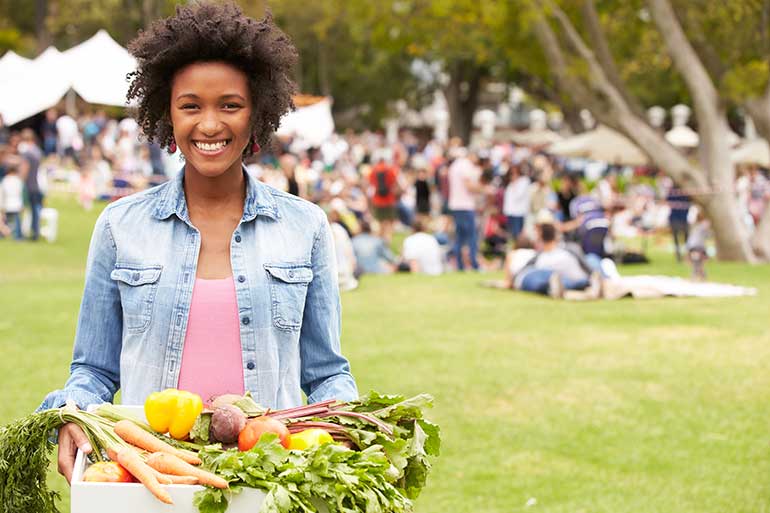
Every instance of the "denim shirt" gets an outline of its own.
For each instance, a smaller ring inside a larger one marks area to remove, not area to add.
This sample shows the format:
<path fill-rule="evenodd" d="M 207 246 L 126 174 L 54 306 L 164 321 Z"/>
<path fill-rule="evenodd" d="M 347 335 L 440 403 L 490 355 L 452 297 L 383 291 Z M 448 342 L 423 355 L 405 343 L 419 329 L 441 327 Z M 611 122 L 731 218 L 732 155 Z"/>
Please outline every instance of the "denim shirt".
<path fill-rule="evenodd" d="M 182 170 L 171 182 L 118 200 L 107 207 L 97 221 L 91 240 L 70 376 L 63 389 L 48 394 L 40 408 L 59 407 L 71 398 L 81 409 L 93 403 L 110 402 L 120 387 L 123 404 L 142 404 L 151 392 L 177 386 L 201 239 L 200 234 L 190 221 L 184 193 Z M 316 205 L 258 182 L 244 171 L 247 191 L 242 218 L 231 237 L 230 255 L 237 300 L 245 387 L 262 406 L 282 409 L 302 404 L 302 390 L 310 403 L 328 399 L 353 400 L 358 395 L 348 362 L 340 352 L 340 303 L 334 249 L 330 229 L 324 212 Z"/>

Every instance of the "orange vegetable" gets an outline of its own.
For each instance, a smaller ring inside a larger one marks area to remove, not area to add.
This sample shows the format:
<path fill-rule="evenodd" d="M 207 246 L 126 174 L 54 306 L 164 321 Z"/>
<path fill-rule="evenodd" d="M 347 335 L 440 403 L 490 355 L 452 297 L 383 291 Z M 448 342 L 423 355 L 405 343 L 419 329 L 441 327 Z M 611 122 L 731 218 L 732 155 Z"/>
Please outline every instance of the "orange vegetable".
<path fill-rule="evenodd" d="M 156 476 L 158 480 L 161 484 L 180 484 L 193 485 L 198 483 L 198 479 L 193 476 L 181 476 L 166 474 L 160 472 L 154 469 L 148 465 L 148 467 L 152 469 Z"/>
<path fill-rule="evenodd" d="M 150 455 L 147 459 L 147 465 L 162 473 L 167 474 L 181 476 L 195 476 L 200 484 L 209 485 L 220 489 L 228 488 L 228 482 L 224 479 L 212 473 L 189 464 L 174 455 L 158 452 Z"/>
<path fill-rule="evenodd" d="M 154 495 L 161 501 L 167 504 L 174 504 L 170 494 L 160 484 L 152 469 L 143 461 L 140 456 L 135 450 L 128 448 L 122 448 L 117 455 L 118 462 L 124 467 Z"/>
<path fill-rule="evenodd" d="M 87 468 L 83 475 L 83 481 L 88 482 L 107 482 L 116 483 L 133 481 L 132 475 L 122 466 L 118 462 L 111 461 L 109 462 L 98 462 L 91 465 Z"/>
<path fill-rule="evenodd" d="M 140 448 L 152 453 L 161 452 L 171 454 L 193 465 L 199 465 L 202 461 L 191 452 L 179 450 L 146 431 L 133 422 L 126 420 L 121 420 L 116 423 L 114 427 L 114 432 L 125 441 Z"/>

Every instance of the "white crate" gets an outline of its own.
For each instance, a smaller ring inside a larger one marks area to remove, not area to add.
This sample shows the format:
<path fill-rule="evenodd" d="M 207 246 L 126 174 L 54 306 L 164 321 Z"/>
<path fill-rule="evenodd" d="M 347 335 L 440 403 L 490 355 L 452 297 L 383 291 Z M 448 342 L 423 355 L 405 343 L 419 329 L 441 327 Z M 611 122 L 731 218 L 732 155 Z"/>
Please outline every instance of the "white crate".
<path fill-rule="evenodd" d="M 161 502 L 156 498 L 140 483 L 99 483 L 82 481 L 83 473 L 89 464 L 87 457 L 78 451 L 71 481 L 71 513 L 103 513 L 107 510 L 111 513 L 197 513 L 197 509 L 193 506 L 193 494 L 204 487 L 197 485 L 164 485 L 174 501 L 174 505 L 168 505 Z M 258 489 L 245 488 L 240 494 L 233 496 L 229 503 L 227 513 L 258 513 L 264 498 L 264 493 Z M 143 408 L 134 406 L 118 406 L 124 414 L 132 416 L 140 420 L 144 420 Z"/>

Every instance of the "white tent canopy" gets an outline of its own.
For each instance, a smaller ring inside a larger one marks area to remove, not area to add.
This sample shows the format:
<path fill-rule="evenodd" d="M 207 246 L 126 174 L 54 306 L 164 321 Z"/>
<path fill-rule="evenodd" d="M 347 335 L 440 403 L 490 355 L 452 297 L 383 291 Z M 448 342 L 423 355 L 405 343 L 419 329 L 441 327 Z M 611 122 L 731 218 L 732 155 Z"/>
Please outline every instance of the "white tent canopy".
<path fill-rule="evenodd" d="M 528 145 L 537 146 L 555 143 L 563 140 L 564 138 L 556 132 L 546 128 L 540 129 L 531 129 L 527 131 L 516 132 L 511 137 L 514 142 L 520 145 Z"/>
<path fill-rule="evenodd" d="M 17 71 L 9 75 L 0 74 L 0 111 L 7 124 L 13 124 L 55 105 L 71 87 L 87 102 L 106 105 L 125 106 L 125 96 L 128 89 L 126 75 L 135 69 L 135 60 L 127 51 L 112 39 L 106 31 L 101 30 L 91 38 L 63 53 L 50 46 L 37 58 L 26 66 L 17 66 Z"/>
<path fill-rule="evenodd" d="M 12 51 L 7 51 L 0 60 L 0 82 L 12 76 L 22 72 L 32 64 L 32 60 L 20 56 Z"/>
<path fill-rule="evenodd" d="M 331 112 L 332 98 L 325 98 L 316 103 L 296 110 L 287 114 L 281 118 L 280 125 L 277 131 L 277 135 L 288 136 L 293 136 L 302 139 L 310 146 L 318 146 L 333 134 L 335 126 Z"/>
<path fill-rule="evenodd" d="M 630 140 L 620 133 L 605 126 L 601 125 L 595 129 L 563 140 L 550 145 L 546 150 L 550 153 L 567 157 L 577 157 L 619 165 L 647 165 L 650 159 Z"/>
<path fill-rule="evenodd" d="M 93 37 L 74 47 L 64 52 L 69 67 L 71 80 L 73 89 L 87 102 L 97 104 L 124 106 L 129 84 L 125 76 L 136 68 L 136 60 L 125 49 L 112 39 L 106 31 L 100 30 Z"/>
<path fill-rule="evenodd" d="M 0 111 L 7 125 L 11 125 L 56 105 L 71 87 L 61 53 L 55 47 L 49 47 L 36 59 L 30 62 L 28 66 L 9 76 L 4 75 L 0 76 Z"/>

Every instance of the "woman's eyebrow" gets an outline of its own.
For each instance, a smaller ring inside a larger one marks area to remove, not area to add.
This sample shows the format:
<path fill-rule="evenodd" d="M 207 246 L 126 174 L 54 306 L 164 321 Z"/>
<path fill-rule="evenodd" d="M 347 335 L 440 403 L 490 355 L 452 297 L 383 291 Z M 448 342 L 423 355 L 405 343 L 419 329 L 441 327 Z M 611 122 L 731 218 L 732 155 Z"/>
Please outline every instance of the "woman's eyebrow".
<path fill-rule="evenodd" d="M 240 94 L 234 93 L 229 93 L 231 94 L 226 94 L 221 96 L 220 99 L 232 99 L 230 98 L 240 99 L 241 101 L 245 101 L 245 97 L 244 99 Z"/>
<path fill-rule="evenodd" d="M 245 101 L 245 98 L 239 94 L 235 93 L 229 93 L 220 96 L 220 99 L 232 99 L 230 98 L 240 99 L 241 101 Z M 193 93 L 185 93 L 177 96 L 176 100 L 179 100 L 183 98 L 190 98 L 199 101 L 200 97 Z"/>

